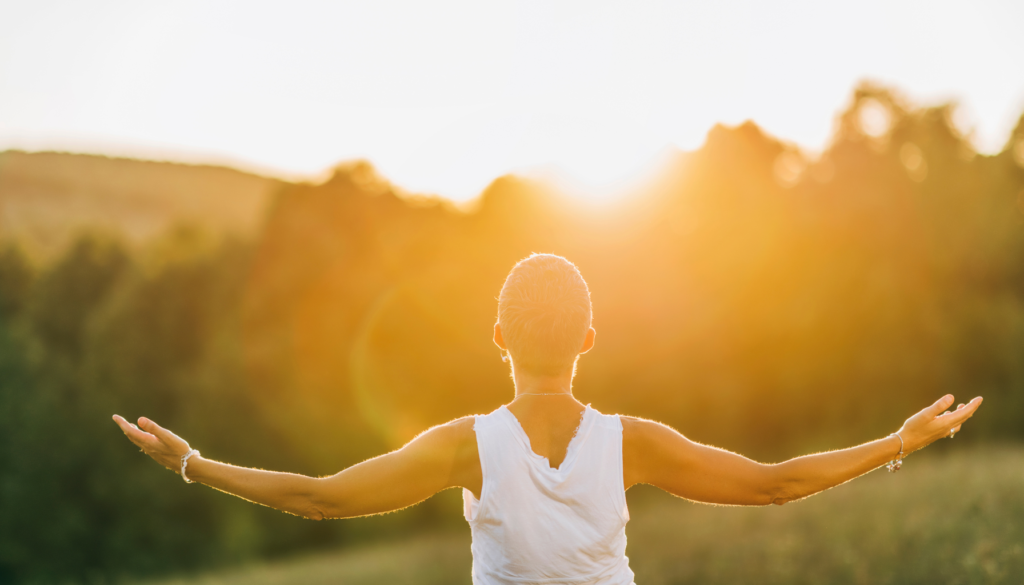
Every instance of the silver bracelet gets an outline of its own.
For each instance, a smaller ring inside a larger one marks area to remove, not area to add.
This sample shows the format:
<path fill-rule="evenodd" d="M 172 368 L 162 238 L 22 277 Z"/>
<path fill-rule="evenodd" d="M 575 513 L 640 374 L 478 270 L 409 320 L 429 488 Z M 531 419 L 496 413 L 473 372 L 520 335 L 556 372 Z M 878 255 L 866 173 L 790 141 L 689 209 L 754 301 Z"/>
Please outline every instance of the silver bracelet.
<path fill-rule="evenodd" d="M 904 453 L 904 441 L 897 431 L 889 436 L 895 436 L 900 439 L 901 446 L 895 460 L 889 462 L 886 466 L 889 472 L 894 473 L 900 469 L 902 465 Z"/>
<path fill-rule="evenodd" d="M 187 483 L 193 483 L 193 480 L 188 479 L 186 472 L 187 465 L 188 459 L 195 455 L 200 455 L 200 451 L 195 449 L 191 449 L 181 457 L 181 471 L 180 473 L 183 479 Z"/>

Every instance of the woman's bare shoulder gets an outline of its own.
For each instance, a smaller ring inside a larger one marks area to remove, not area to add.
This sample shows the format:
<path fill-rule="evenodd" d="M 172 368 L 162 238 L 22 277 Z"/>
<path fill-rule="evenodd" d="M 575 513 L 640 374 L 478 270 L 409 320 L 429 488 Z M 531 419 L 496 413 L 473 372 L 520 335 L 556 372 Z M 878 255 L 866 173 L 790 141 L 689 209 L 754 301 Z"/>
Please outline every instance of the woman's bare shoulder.
<path fill-rule="evenodd" d="M 656 421 L 639 417 L 620 415 L 623 431 L 623 447 L 625 451 L 644 459 L 649 459 L 657 455 L 672 452 L 679 454 L 681 450 L 687 450 L 695 444 L 677 430 L 663 423 Z"/>
<path fill-rule="evenodd" d="M 652 438 L 666 434 L 680 434 L 676 430 L 663 423 L 656 421 L 639 417 L 624 415 L 618 415 L 623 427 L 624 437 L 628 436 L 632 438 Z"/>
<path fill-rule="evenodd" d="M 475 442 L 475 430 L 474 432 L 475 418 L 474 414 L 454 419 L 446 423 L 440 424 L 430 428 L 419 435 L 417 439 L 426 439 L 433 443 L 450 444 L 454 445 L 467 441 L 471 441 Z"/>

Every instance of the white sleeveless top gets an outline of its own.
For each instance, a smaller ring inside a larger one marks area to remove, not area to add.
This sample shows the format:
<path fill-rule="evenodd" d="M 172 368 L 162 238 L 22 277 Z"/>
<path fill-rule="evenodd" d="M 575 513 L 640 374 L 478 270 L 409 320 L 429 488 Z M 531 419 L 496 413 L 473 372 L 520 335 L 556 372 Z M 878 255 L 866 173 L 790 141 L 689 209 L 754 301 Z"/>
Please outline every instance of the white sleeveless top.
<path fill-rule="evenodd" d="M 604 415 L 587 405 L 576 434 L 569 444 L 565 458 L 558 469 L 551 468 L 548 459 L 533 452 L 527 435 L 514 415 L 504 405 L 489 414 L 475 417 L 475 428 L 483 479 L 480 501 L 468 490 L 464 490 L 464 514 L 472 529 L 473 585 L 543 584 L 548 585 L 632 585 L 634 576 L 625 553 L 626 545 L 625 526 L 629 519 L 623 481 L 622 450 L 622 425 L 618 416 Z"/>

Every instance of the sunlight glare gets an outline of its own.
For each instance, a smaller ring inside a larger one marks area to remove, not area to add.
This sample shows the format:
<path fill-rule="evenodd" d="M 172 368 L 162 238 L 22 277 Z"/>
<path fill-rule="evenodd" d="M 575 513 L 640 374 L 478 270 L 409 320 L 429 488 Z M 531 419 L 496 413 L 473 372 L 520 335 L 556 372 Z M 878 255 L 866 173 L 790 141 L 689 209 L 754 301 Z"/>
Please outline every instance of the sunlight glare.
<path fill-rule="evenodd" d="M 773 168 L 774 175 L 780 186 L 787 188 L 795 186 L 799 181 L 802 176 L 806 166 L 806 161 L 797 153 L 790 150 L 786 150 L 779 154 L 774 161 Z"/>
<path fill-rule="evenodd" d="M 922 182 L 927 176 L 928 169 L 926 160 L 920 148 L 915 144 L 911 142 L 907 142 L 901 147 L 900 154 L 900 158 L 902 163 L 906 169 L 909 177 L 916 182 Z"/>
<path fill-rule="evenodd" d="M 860 107 L 858 121 L 862 132 L 866 135 L 875 139 L 879 139 L 883 137 L 888 133 L 891 123 L 891 113 L 887 107 L 874 98 L 869 98 Z"/>

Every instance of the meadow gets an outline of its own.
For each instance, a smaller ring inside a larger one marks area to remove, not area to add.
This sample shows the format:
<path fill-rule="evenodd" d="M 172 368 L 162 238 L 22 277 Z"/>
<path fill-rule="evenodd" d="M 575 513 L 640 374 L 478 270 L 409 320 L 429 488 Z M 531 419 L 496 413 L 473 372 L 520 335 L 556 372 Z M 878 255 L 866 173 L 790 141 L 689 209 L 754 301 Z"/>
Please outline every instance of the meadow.
<path fill-rule="evenodd" d="M 638 585 L 725 584 L 761 583 L 766 584 L 979 584 L 1020 583 L 1024 575 L 1024 448 L 1015 446 L 960 449 L 949 444 L 909 457 L 903 470 L 893 476 L 880 469 L 863 478 L 820 495 L 780 507 L 754 508 L 711 507 L 675 499 L 652 488 L 638 487 L 630 491 L 629 555 Z M 410 585 L 470 583 L 469 528 L 368 546 L 363 546 L 195 576 L 142 582 L 135 585 L 274 585 L 296 583 L 315 585 L 328 583 Z"/>
<path fill-rule="evenodd" d="M 954 104 L 917 106 L 889 88 L 857 86 L 825 152 L 810 156 L 752 123 L 712 128 L 700 149 L 674 153 L 648 182 L 607 205 L 583 204 L 543 181 L 511 175 L 495 179 L 470 206 L 404 191 L 363 161 L 340 165 L 321 183 L 288 182 L 224 169 L 67 154 L 0 152 L 0 584 L 99 583 L 206 574 L 227 582 L 388 582 L 466 583 L 470 559 L 455 491 L 388 518 L 313 523 L 185 483 L 132 448 L 110 418 L 148 416 L 212 458 L 240 465 L 322 476 L 398 447 L 428 427 L 468 414 L 490 412 L 514 396 L 508 368 L 492 340 L 496 295 L 513 263 L 535 251 L 560 253 L 578 265 L 590 288 L 598 343 L 580 362 L 573 395 L 603 410 L 658 419 L 694 439 L 767 461 L 860 443 L 893 432 L 908 416 L 948 392 L 962 399 L 982 394 L 986 402 L 963 434 L 914 458 L 897 478 L 878 473 L 854 485 L 783 509 L 739 510 L 697 507 L 642 490 L 632 494 L 631 553 L 640 583 L 1021 582 L 1021 466 L 1024 450 L 1024 115 L 999 154 L 978 154 L 953 122 Z M 889 123 L 884 130 L 865 122 L 883 110 Z"/>

